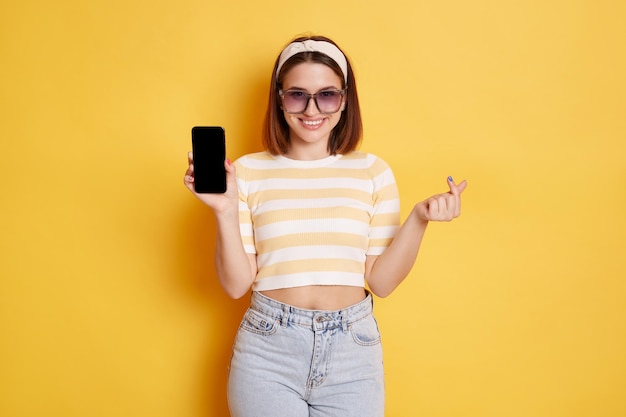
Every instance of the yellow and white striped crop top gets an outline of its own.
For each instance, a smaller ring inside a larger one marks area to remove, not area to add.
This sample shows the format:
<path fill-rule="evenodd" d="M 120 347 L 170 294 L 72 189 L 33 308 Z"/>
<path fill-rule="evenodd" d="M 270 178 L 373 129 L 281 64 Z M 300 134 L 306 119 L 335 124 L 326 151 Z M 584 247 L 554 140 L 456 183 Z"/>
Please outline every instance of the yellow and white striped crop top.
<path fill-rule="evenodd" d="M 388 164 L 374 155 L 360 152 L 330 156 L 320 160 L 308 161 L 294 160 L 281 156 L 273 156 L 265 151 L 244 156 L 235 161 L 239 194 L 240 228 L 245 251 L 257 255 L 258 273 L 252 290 L 259 291 L 313 285 L 331 285 L 364 286 L 364 267 L 366 255 L 380 255 L 392 241 L 400 222 L 400 205 L 395 178 Z"/>

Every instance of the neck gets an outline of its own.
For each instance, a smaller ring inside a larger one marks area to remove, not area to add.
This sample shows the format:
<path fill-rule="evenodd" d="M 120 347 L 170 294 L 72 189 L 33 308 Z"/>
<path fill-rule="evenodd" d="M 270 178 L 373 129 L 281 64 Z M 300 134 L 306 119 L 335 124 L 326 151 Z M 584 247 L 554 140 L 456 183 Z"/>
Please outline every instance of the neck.
<path fill-rule="evenodd" d="M 317 160 L 325 158 L 331 155 L 328 150 L 325 146 L 324 148 L 312 146 L 291 146 L 288 151 L 284 156 L 291 159 L 298 160 Z"/>

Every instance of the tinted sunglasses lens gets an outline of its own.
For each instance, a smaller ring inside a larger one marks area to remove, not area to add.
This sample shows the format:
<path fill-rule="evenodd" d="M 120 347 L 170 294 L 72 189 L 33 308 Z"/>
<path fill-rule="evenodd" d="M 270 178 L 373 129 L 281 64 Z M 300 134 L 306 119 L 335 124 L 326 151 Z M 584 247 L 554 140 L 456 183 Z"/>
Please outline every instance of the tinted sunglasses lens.
<path fill-rule="evenodd" d="M 317 102 L 320 112 L 327 113 L 333 113 L 339 110 L 341 103 L 341 93 L 337 91 L 323 91 L 318 93 L 316 98 Z"/>
<path fill-rule="evenodd" d="M 283 104 L 284 108 L 287 112 L 296 113 L 302 112 L 305 110 L 308 100 L 308 95 L 302 92 L 296 91 L 286 91 L 283 95 Z"/>

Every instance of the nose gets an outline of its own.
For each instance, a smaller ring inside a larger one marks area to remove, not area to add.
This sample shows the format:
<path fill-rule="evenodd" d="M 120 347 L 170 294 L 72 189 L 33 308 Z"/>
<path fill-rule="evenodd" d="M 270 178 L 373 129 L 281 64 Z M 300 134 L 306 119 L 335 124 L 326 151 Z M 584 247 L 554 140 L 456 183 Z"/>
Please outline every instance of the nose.
<path fill-rule="evenodd" d="M 317 114 L 319 111 L 316 100 L 314 96 L 309 96 L 308 99 L 306 107 L 303 113 L 308 116 Z"/>

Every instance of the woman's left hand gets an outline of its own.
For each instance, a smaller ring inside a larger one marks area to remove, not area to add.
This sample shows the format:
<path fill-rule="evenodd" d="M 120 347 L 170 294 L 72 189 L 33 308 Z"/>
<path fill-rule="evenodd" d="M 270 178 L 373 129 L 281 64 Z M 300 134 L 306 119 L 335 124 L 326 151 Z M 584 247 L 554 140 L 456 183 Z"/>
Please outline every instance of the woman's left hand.
<path fill-rule="evenodd" d="M 414 207 L 418 218 L 422 221 L 450 221 L 459 216 L 461 207 L 461 194 L 467 186 L 467 182 L 464 180 L 460 183 L 457 186 L 451 176 L 447 180 L 450 191 L 445 193 L 434 195 L 427 199 L 419 203 Z"/>

